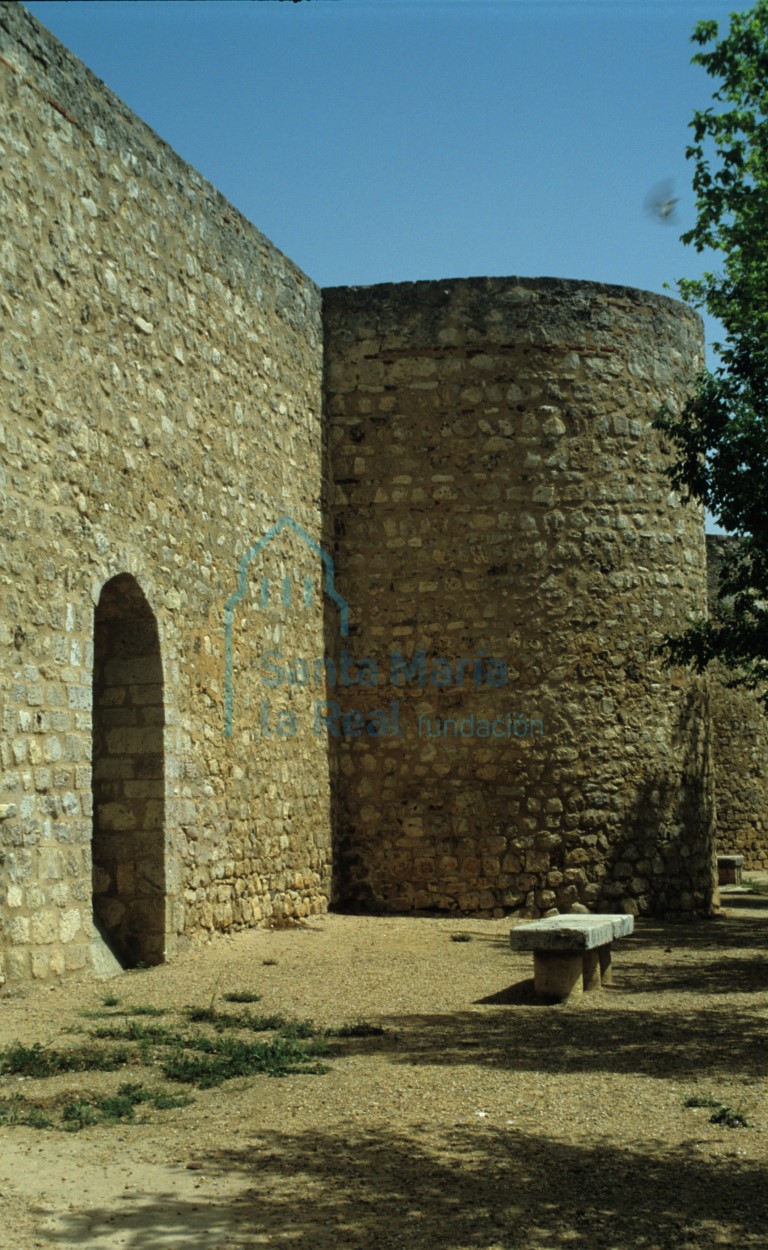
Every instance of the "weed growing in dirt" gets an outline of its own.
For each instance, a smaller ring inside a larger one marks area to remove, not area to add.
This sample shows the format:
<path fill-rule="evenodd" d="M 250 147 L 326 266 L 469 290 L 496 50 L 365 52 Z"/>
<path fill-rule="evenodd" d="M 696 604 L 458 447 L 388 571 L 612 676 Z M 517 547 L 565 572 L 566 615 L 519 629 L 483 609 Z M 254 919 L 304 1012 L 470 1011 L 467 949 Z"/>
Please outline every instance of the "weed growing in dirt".
<path fill-rule="evenodd" d="M 83 1048 L 77 1051 L 63 1052 L 45 1048 L 39 1042 L 27 1047 L 19 1042 L 0 1052 L 0 1073 L 42 1078 L 65 1072 L 93 1070 L 112 1071 L 127 1063 L 129 1056 L 127 1050 L 121 1049 L 107 1051 L 94 1048 Z"/>
<path fill-rule="evenodd" d="M 386 1031 L 382 1026 L 374 1025 L 362 1019 L 358 1021 L 335 1028 L 325 1030 L 326 1036 L 330 1037 L 351 1038 L 359 1038 L 383 1035 Z"/>
<path fill-rule="evenodd" d="M 261 1073 L 280 1078 L 290 1073 L 320 1074 L 330 1070 L 325 1066 L 315 1062 L 317 1056 L 326 1052 L 323 1043 L 317 1040 L 308 1042 L 282 1037 L 263 1042 L 247 1042 L 231 1037 L 212 1039 L 201 1037 L 186 1039 L 186 1049 L 201 1052 L 197 1054 L 176 1053 L 162 1064 L 162 1072 L 170 1080 L 193 1084 L 202 1089 L 210 1088 L 231 1079 Z"/>
<path fill-rule="evenodd" d="M 240 1013 L 232 1013 L 222 1012 L 209 1007 L 203 1008 L 188 1007 L 184 1010 L 187 1018 L 191 1023 L 210 1023 L 219 1032 L 229 1029 L 246 1029 L 254 1032 L 283 1029 L 291 1023 L 283 1016 L 279 1014 L 264 1015 L 254 1014 L 247 1011 Z"/>
<path fill-rule="evenodd" d="M 473 941 L 471 935 L 463 933 L 456 933 L 450 935 L 450 941 L 455 942 L 464 943 Z"/>
<path fill-rule="evenodd" d="M 149 1018 L 165 1014 L 167 1009 L 151 1007 L 119 1007 L 117 1000 L 109 1002 L 109 1008 L 82 1014 L 102 1021 L 89 1032 L 96 1041 L 119 1041 L 125 1044 L 119 1048 L 101 1049 L 94 1045 L 62 1052 L 37 1043 L 27 1046 L 19 1043 L 0 1051 L 0 1074 L 40 1079 L 63 1073 L 93 1070 L 111 1071 L 128 1063 L 158 1067 L 168 1080 L 210 1089 L 234 1078 L 263 1074 L 279 1077 L 292 1073 L 315 1075 L 330 1070 L 318 1060 L 330 1050 L 325 1036 L 363 1037 L 384 1031 L 362 1020 L 338 1030 L 323 1031 L 310 1020 L 288 1018 L 280 1014 L 257 1014 L 247 1009 L 228 1012 L 215 1008 L 216 991 L 207 1007 L 191 1006 L 176 1014 L 183 1024 L 155 1023 Z M 17 1094 L 0 1100 L 0 1124 L 21 1124 L 74 1131 L 99 1123 L 114 1123 L 131 1119 L 141 1102 L 162 1109 L 185 1105 L 189 1099 L 135 1084 L 122 1084 L 114 1094 L 58 1094 L 46 1100 L 26 1099 Z M 225 999 L 236 1004 L 258 1001 L 258 995 L 234 992 Z M 256 1032 L 273 1034 L 261 1041 L 242 1035 Z M 190 1031 L 188 1025 L 207 1026 Z"/>
<path fill-rule="evenodd" d="M 152 1047 L 168 1047 L 173 1053 L 157 1059 L 165 1076 L 171 1080 L 195 1084 L 202 1088 L 210 1088 L 232 1078 L 262 1073 L 273 1076 L 283 1076 L 291 1072 L 315 1074 L 329 1070 L 316 1062 L 319 1056 L 328 1052 L 320 1030 L 311 1020 L 291 1019 L 279 1014 L 259 1015 L 246 1010 L 240 1013 L 219 1011 L 212 1005 L 205 1007 L 187 1007 L 183 1013 L 189 1023 L 213 1027 L 214 1037 L 207 1032 L 188 1033 L 162 1025 L 145 1024 L 139 1020 L 117 1022 L 94 1029 L 93 1036 L 139 1043 L 142 1062 L 152 1062 Z M 255 1042 L 232 1035 L 236 1032 L 270 1032 L 276 1035 L 272 1039 Z"/>
<path fill-rule="evenodd" d="M 685 1101 L 685 1107 L 704 1108 L 715 1108 L 710 1118 L 710 1123 L 734 1128 L 739 1127 L 749 1127 L 749 1123 L 740 1108 L 734 1109 L 724 1104 L 720 1100 L 707 1096 L 694 1096 Z"/>
<path fill-rule="evenodd" d="M 120 1086 L 115 1094 L 107 1095 L 80 1094 L 76 1097 L 65 1095 L 46 1100 L 31 1100 L 17 1094 L 7 1099 L 0 1099 L 0 1124 L 21 1125 L 37 1128 L 58 1128 L 71 1132 L 99 1123 L 116 1123 L 134 1118 L 136 1106 L 144 1103 L 158 1111 L 187 1105 L 194 1100 L 188 1096 L 180 1096 L 146 1088 L 140 1083 L 125 1083 Z"/>
<path fill-rule="evenodd" d="M 129 1020 L 125 1022 L 118 1022 L 108 1025 L 104 1025 L 91 1031 L 91 1035 L 98 1039 L 110 1039 L 132 1041 L 162 1042 L 177 1037 L 168 1027 L 160 1025 L 147 1025 L 138 1020 Z"/>
<path fill-rule="evenodd" d="M 10 1097 L 0 1100 L 0 1124 L 9 1125 L 20 1125 L 42 1129 L 54 1127 L 53 1123 L 41 1104 L 32 1102 L 17 1093 Z"/>
<path fill-rule="evenodd" d="M 740 1109 L 734 1109 L 728 1106 L 724 1105 L 714 1112 L 710 1118 L 710 1123 L 718 1125 L 724 1125 L 732 1128 L 745 1127 L 749 1127 L 749 1123 L 743 1114 Z"/>
<path fill-rule="evenodd" d="M 223 995 L 224 1000 L 233 1003 L 243 1004 L 254 1003 L 260 1001 L 261 996 L 257 994 L 245 991 L 235 991 Z"/>
<path fill-rule="evenodd" d="M 305 1020 L 295 1019 L 284 1022 L 280 1031 L 282 1037 L 289 1040 L 306 1039 L 313 1037 L 318 1031 L 312 1020 Z"/>

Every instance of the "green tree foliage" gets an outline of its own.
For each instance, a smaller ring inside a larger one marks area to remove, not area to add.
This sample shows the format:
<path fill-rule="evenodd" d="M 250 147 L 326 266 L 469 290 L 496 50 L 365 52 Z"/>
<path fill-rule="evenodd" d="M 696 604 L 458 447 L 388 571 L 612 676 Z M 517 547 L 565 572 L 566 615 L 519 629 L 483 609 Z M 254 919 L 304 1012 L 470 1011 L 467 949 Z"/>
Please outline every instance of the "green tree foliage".
<path fill-rule="evenodd" d="M 717 618 L 692 626 L 683 636 L 666 640 L 670 658 L 702 670 L 716 657 L 731 669 L 732 684 L 757 689 L 768 708 L 768 362 L 768 0 L 758 0 L 750 11 L 731 14 L 729 33 L 719 40 L 716 21 L 698 23 L 691 38 L 701 48 L 691 60 L 718 81 L 711 108 L 693 114 L 693 140 L 685 154 L 694 164 L 697 220 L 681 240 L 699 251 L 712 250 L 723 263 L 719 271 L 677 283 L 679 294 L 694 307 L 705 309 L 722 323 L 725 333 L 716 370 L 701 375 L 686 406 L 677 415 L 664 408 L 656 423 L 673 443 L 677 460 L 669 475 L 685 495 L 702 502 L 733 537 L 721 574 Z"/>

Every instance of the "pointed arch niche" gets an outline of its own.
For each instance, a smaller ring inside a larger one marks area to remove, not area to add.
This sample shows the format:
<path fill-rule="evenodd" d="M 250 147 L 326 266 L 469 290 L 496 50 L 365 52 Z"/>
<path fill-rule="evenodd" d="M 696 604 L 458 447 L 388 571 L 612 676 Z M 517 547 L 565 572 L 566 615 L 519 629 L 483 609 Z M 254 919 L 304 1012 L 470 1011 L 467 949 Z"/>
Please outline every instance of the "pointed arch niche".
<path fill-rule="evenodd" d="M 93 912 L 95 924 L 124 966 L 159 964 L 164 959 L 166 898 L 165 836 L 164 687 L 160 641 L 156 618 L 135 577 L 124 573 L 110 579 L 102 589 L 95 612 L 94 629 L 92 782 L 93 798 Z"/>

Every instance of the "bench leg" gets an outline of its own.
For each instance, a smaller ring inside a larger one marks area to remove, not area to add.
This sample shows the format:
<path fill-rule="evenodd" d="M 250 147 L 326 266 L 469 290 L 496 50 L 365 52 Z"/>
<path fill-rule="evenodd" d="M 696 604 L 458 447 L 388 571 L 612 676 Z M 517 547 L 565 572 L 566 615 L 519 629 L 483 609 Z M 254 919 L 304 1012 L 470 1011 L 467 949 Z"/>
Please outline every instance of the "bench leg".
<path fill-rule="evenodd" d="M 600 948 L 584 951 L 583 960 L 583 987 L 585 992 L 600 989 L 602 982 L 599 954 Z"/>
<path fill-rule="evenodd" d="M 600 968 L 601 980 L 602 985 L 609 985 L 613 984 L 613 976 L 611 946 L 608 945 L 598 948 Z"/>
<path fill-rule="evenodd" d="M 535 991 L 539 994 L 554 998 L 563 999 L 573 994 L 582 993 L 583 975 L 583 953 L 543 951 L 534 951 L 534 979 Z"/>

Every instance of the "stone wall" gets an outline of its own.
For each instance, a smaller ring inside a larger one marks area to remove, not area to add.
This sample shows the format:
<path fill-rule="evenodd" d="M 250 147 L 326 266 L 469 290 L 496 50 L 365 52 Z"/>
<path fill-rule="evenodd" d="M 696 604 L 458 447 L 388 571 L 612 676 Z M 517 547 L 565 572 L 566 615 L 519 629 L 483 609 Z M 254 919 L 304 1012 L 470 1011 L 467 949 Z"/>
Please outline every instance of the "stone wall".
<path fill-rule="evenodd" d="M 355 683 L 339 699 L 357 715 L 339 741 L 337 890 L 340 900 L 393 910 L 424 909 L 543 912 L 580 907 L 663 912 L 706 910 L 712 899 L 713 830 L 712 785 L 704 692 L 682 672 L 664 672 L 653 648 L 663 634 L 680 626 L 706 595 L 703 516 L 671 494 L 653 416 L 663 400 L 673 402 L 703 354 L 699 317 L 672 300 L 633 290 L 575 282 L 508 278 L 325 290 L 327 400 L 338 586 L 350 605 L 349 654 L 359 661 Z"/>
<path fill-rule="evenodd" d="M 762 707 L 748 691 L 728 688 L 728 672 L 720 664 L 712 666 L 710 680 L 717 811 L 716 844 L 718 853 L 743 855 L 746 870 L 768 870 L 768 720 Z M 719 584 L 719 570 L 729 540 L 724 537 L 707 535 L 707 546 L 710 614 L 717 612 L 716 596 Z"/>
<path fill-rule="evenodd" d="M 3 722 L 0 893 L 0 975 L 18 979 L 80 969 L 90 962 L 92 892 L 99 922 L 129 961 L 162 959 L 183 937 L 325 908 L 331 883 L 327 746 L 304 719 L 289 745 L 259 732 L 260 654 L 281 631 L 286 644 L 300 631 L 303 651 L 323 651 L 321 599 L 291 616 L 282 595 L 263 600 L 251 582 L 320 575 L 320 562 L 299 531 L 282 534 L 249 562 L 245 555 L 286 512 L 316 541 L 322 537 L 321 329 L 319 292 L 309 280 L 19 6 L 0 6 L 2 342 L 0 436 L 0 703 Z M 231 602 L 231 734 L 225 737 L 225 608 Z"/>
<path fill-rule="evenodd" d="M 164 960 L 186 939 L 322 910 L 330 899 L 333 849 L 335 901 L 385 909 L 539 913 L 601 906 L 636 912 L 707 912 L 713 891 L 712 784 L 704 691 L 682 674 L 662 671 L 653 645 L 705 599 L 702 517 L 670 493 L 651 419 L 661 400 L 673 400 L 702 353 L 700 321 L 675 301 L 621 288 L 551 280 L 483 279 L 326 291 L 319 289 L 19 6 L 0 3 L 2 345 L 0 349 L 0 716 L 0 976 L 15 981 L 87 968 L 98 931 L 128 964 Z"/>

